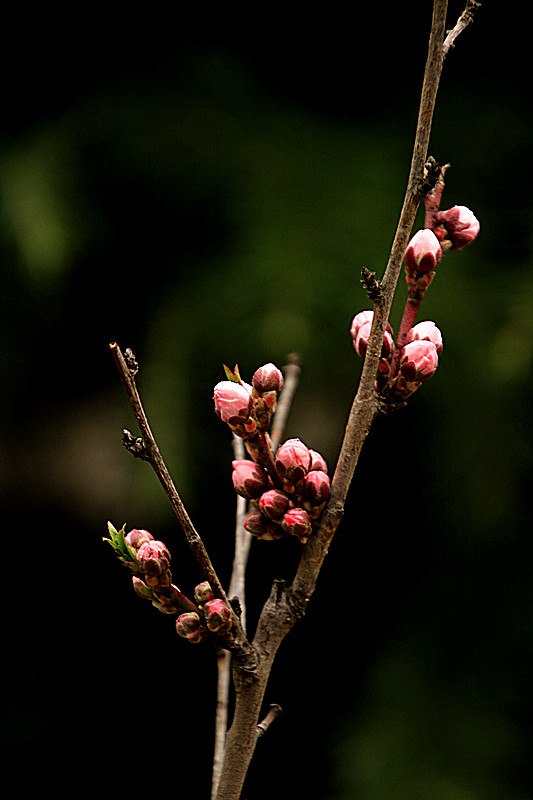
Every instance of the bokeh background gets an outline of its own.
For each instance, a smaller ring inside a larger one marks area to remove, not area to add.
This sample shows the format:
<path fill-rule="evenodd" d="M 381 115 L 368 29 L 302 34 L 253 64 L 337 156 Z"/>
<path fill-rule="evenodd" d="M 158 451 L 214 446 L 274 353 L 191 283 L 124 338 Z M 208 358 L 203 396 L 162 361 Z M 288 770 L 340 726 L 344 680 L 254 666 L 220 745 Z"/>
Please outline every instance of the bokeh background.
<path fill-rule="evenodd" d="M 399 213 L 410 159 L 431 11 L 429 0 L 382 8 L 344 6 L 184 10 L 85 9 L 78 17 L 49 6 L 34 13 L 10 11 L 4 25 L 0 151 L 1 306 L 0 477 L 3 533 L 2 714 L 0 738 L 5 767 L 14 771 L 19 793 L 53 788 L 60 797 L 88 789 L 209 796 L 216 666 L 211 651 L 177 639 L 171 622 L 133 594 L 128 573 L 102 541 L 108 522 L 149 529 L 172 549 L 175 581 L 188 593 L 200 578 L 160 486 L 146 464 L 132 459 L 121 447 L 121 428 L 136 428 L 107 344 L 132 347 L 141 365 L 138 381 L 154 431 L 184 500 L 225 582 L 231 570 L 234 503 L 229 433 L 213 414 L 212 387 L 235 362 L 246 379 L 267 360 L 282 366 L 289 352 L 301 353 L 302 375 L 287 431 L 323 453 L 333 469 L 360 369 L 348 332 L 353 314 L 369 305 L 359 282 L 361 266 L 383 272 Z M 420 315 L 439 324 L 446 342 L 438 372 L 400 413 L 378 421 L 365 445 L 346 511 L 308 614 L 283 645 L 265 700 L 282 704 L 285 713 L 260 743 L 245 793 L 249 799 L 302 796 L 323 800 L 520 800 L 532 796 L 533 622 L 531 519 L 533 309 L 531 103 L 528 33 L 523 20 L 488 1 L 446 60 L 430 151 L 440 162 L 451 161 L 443 206 L 467 204 L 482 221 L 477 243 L 444 259 Z M 297 554 L 285 543 L 255 543 L 251 553 L 247 603 L 251 628 L 274 576 L 290 578 Z M 397 327 L 406 290 L 401 281 L 390 321 Z M 450 26 L 463 8 L 450 2 Z"/>

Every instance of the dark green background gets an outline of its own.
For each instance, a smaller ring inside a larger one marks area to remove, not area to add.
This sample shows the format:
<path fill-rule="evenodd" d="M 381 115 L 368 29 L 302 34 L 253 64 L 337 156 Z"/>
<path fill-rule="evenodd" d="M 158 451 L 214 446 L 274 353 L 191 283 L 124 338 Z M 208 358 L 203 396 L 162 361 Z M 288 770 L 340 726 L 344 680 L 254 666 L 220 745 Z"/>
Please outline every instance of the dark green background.
<path fill-rule="evenodd" d="M 356 11 L 345 6 L 182 10 L 82 10 L 78 18 L 49 7 L 37 16 L 14 11 L 4 27 L 2 124 L 0 132 L 1 313 L 0 474 L 3 532 L 3 635 L 2 750 L 17 776 L 20 794 L 28 790 L 142 792 L 208 798 L 213 731 L 215 661 L 206 647 L 192 647 L 174 635 L 172 622 L 133 594 L 129 576 L 101 541 L 108 520 L 149 529 L 172 549 L 174 581 L 187 593 L 201 579 L 160 487 L 146 464 L 134 460 L 121 448 L 121 429 L 135 426 L 107 344 L 114 340 L 133 349 L 141 364 L 139 385 L 163 455 L 225 582 L 231 569 L 234 502 L 229 433 L 213 413 L 212 387 L 235 362 L 248 380 L 257 366 L 300 351 L 304 370 L 286 436 L 299 436 L 334 465 L 360 368 L 348 332 L 353 313 L 369 306 L 359 282 L 361 266 L 383 272 L 400 210 L 410 157 L 431 13 L 429 0 Z M 281 704 L 286 712 L 260 744 L 247 789 L 248 800 L 295 796 L 326 800 L 519 800 L 533 794 L 531 727 L 532 694 L 531 471 L 533 316 L 530 48 L 524 20 L 488 1 L 445 62 L 430 151 L 440 162 L 451 162 L 443 205 L 466 204 L 481 219 L 481 236 L 467 251 L 445 256 L 420 315 L 438 323 L 446 342 L 438 371 L 402 412 L 377 422 L 365 446 L 350 498 L 308 615 L 283 646 L 265 700 Z M 256 543 L 252 550 L 247 599 L 252 626 L 273 577 L 290 577 L 298 553 L 287 543 Z M 397 327 L 406 290 L 402 279 L 390 321 Z M 450 25 L 463 7 L 450 3 Z"/>

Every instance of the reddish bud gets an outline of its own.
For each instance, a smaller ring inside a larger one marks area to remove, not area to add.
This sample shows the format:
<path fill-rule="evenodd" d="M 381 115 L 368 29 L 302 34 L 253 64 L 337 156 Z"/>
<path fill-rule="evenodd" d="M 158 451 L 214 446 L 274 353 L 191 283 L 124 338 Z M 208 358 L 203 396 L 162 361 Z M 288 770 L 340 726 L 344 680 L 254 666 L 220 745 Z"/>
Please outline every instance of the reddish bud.
<path fill-rule="evenodd" d="M 245 529 L 257 539 L 266 540 L 271 540 L 283 538 L 284 534 L 280 526 L 271 521 L 256 508 L 249 514 L 244 523 Z"/>
<path fill-rule="evenodd" d="M 220 599 L 216 598 L 207 602 L 203 609 L 207 626 L 210 631 L 222 633 L 227 631 L 231 628 L 232 622 L 232 611 L 228 604 Z"/>
<path fill-rule="evenodd" d="M 310 501 L 314 505 L 319 505 L 324 502 L 329 498 L 330 490 L 330 479 L 326 473 L 318 470 L 309 472 L 304 480 L 302 493 L 306 499 Z"/>
<path fill-rule="evenodd" d="M 203 606 L 206 603 L 214 598 L 214 594 L 210 585 L 208 581 L 204 581 L 196 586 L 194 590 L 194 598 L 196 602 L 199 606 Z"/>
<path fill-rule="evenodd" d="M 294 438 L 286 441 L 278 448 L 276 455 L 276 467 L 279 473 L 286 481 L 295 482 L 302 479 L 306 475 L 309 470 L 311 462 L 310 452 L 306 445 L 298 438 Z"/>
<path fill-rule="evenodd" d="M 198 614 L 194 612 L 187 612 L 178 616 L 176 623 L 176 632 L 182 637 L 193 643 L 199 643 L 207 637 L 208 633 L 207 629 L 202 625 Z"/>
<path fill-rule="evenodd" d="M 162 541 L 152 540 L 142 544 L 138 550 L 136 556 L 136 562 L 139 567 L 146 576 L 150 576 L 157 577 L 162 575 L 170 569 L 170 553 Z"/>
<path fill-rule="evenodd" d="M 412 238 L 407 247 L 405 254 L 405 263 L 408 271 L 419 273 L 428 273 L 434 271 L 442 257 L 442 249 L 439 240 L 433 231 L 429 229 L 424 229 L 418 231 Z"/>
<path fill-rule="evenodd" d="M 296 507 L 286 512 L 282 520 L 282 527 L 285 532 L 290 535 L 296 536 L 302 543 L 306 542 L 312 530 L 311 521 L 307 512 L 303 509 Z"/>
<path fill-rule="evenodd" d="M 363 310 L 355 315 L 352 321 L 350 332 L 353 340 L 355 341 L 355 339 L 361 326 L 369 323 L 372 324 L 373 318 L 373 310 Z"/>
<path fill-rule="evenodd" d="M 287 511 L 289 504 L 289 499 L 283 491 L 275 489 L 271 489 L 262 494 L 259 501 L 259 506 L 262 513 L 270 519 L 277 520 Z"/>
<path fill-rule="evenodd" d="M 354 349 L 360 357 L 364 358 L 367 349 L 371 331 L 371 322 L 366 322 L 357 328 L 357 333 L 353 341 Z M 389 359 L 392 355 L 394 348 L 394 341 L 391 333 L 386 329 L 384 336 L 381 354 L 381 358 Z"/>
<path fill-rule="evenodd" d="M 445 238 L 450 242 L 449 246 L 451 250 L 457 251 L 462 249 L 476 238 L 480 229 L 480 224 L 471 210 L 464 206 L 457 205 L 445 211 L 441 211 L 437 213 L 435 219 L 438 225 L 442 226 L 443 230 L 437 229 L 437 234 L 443 233 Z"/>
<path fill-rule="evenodd" d="M 315 450 L 309 449 L 311 460 L 309 471 L 317 470 L 322 471 L 326 473 L 328 472 L 327 464 L 325 460 L 321 454 Z"/>
<path fill-rule="evenodd" d="M 154 538 L 148 531 L 140 529 L 133 529 L 124 537 L 126 544 L 131 548 L 136 551 L 144 543 L 148 541 L 153 541 Z"/>
<path fill-rule="evenodd" d="M 352 321 L 350 332 L 353 339 L 355 339 L 360 328 L 364 325 L 369 323 L 372 324 L 373 320 L 373 316 L 374 312 L 371 310 L 363 310 L 355 315 Z M 392 334 L 393 330 L 389 322 L 387 322 L 386 331 Z"/>
<path fill-rule="evenodd" d="M 214 391 L 215 410 L 222 420 L 227 423 L 232 424 L 240 422 L 246 422 L 250 415 L 252 407 L 252 387 L 246 383 L 239 383 L 231 381 L 222 381 L 215 386 Z"/>
<path fill-rule="evenodd" d="M 269 363 L 257 369 L 252 378 L 252 384 L 260 396 L 269 392 L 274 392 L 279 393 L 283 387 L 284 380 L 282 372 L 273 363 Z"/>
<path fill-rule="evenodd" d="M 405 340 L 405 344 L 415 341 L 427 340 L 431 342 L 435 345 L 438 356 L 442 352 L 443 346 L 443 341 L 441 332 L 434 322 L 430 321 L 424 321 L 416 324 L 407 334 Z"/>
<path fill-rule="evenodd" d="M 411 342 L 403 347 L 401 353 L 399 366 L 399 370 L 408 382 L 423 382 L 432 376 L 436 370 L 438 365 L 438 357 L 437 350 L 433 342 L 425 340 L 421 340 Z"/>
<path fill-rule="evenodd" d="M 264 470 L 256 463 L 247 459 L 237 459 L 232 462 L 233 471 L 232 475 L 232 479 L 235 490 L 239 495 L 247 499 L 255 499 L 261 495 L 268 485 L 268 477 Z"/>

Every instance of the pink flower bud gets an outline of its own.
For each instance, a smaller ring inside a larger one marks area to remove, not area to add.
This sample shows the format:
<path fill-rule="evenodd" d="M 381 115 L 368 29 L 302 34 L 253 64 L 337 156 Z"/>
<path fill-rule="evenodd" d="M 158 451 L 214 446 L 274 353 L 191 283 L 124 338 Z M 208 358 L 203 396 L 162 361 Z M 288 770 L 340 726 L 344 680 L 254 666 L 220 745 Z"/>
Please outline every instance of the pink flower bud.
<path fill-rule="evenodd" d="M 286 512 L 282 520 L 282 527 L 287 534 L 295 536 L 303 543 L 307 541 L 312 530 L 311 521 L 307 512 L 303 509 L 296 507 Z"/>
<path fill-rule="evenodd" d="M 228 604 L 220 599 L 216 598 L 206 603 L 203 610 L 207 626 L 210 631 L 222 633 L 227 631 L 231 628 L 232 622 L 232 611 Z"/>
<path fill-rule="evenodd" d="M 133 529 L 124 537 L 125 541 L 128 546 L 134 550 L 138 550 L 143 543 L 147 541 L 152 541 L 154 538 L 148 531 L 140 529 Z"/>
<path fill-rule="evenodd" d="M 311 462 L 310 452 L 306 445 L 298 438 L 294 438 L 286 441 L 278 448 L 276 455 L 276 467 L 280 475 L 287 481 L 296 482 L 305 476 L 309 470 Z"/>
<path fill-rule="evenodd" d="M 214 599 L 214 595 L 211 587 L 208 581 L 204 581 L 196 586 L 194 590 L 194 598 L 196 602 L 199 606 L 202 606 L 210 600 Z"/>
<path fill-rule="evenodd" d="M 232 479 L 235 490 L 239 495 L 247 499 L 254 499 L 260 496 L 268 486 L 268 477 L 265 471 L 259 465 L 252 461 L 247 459 L 237 459 L 232 462 L 233 471 L 232 475 Z"/>
<path fill-rule="evenodd" d="M 245 529 L 252 535 L 258 539 L 265 540 L 272 540 L 284 537 L 284 533 L 279 525 L 271 521 L 257 509 L 253 509 L 244 522 Z"/>
<path fill-rule="evenodd" d="M 357 333 L 353 341 L 354 348 L 359 356 L 364 357 L 365 356 L 371 331 L 371 322 L 365 322 L 357 329 Z M 387 359 L 391 357 L 394 349 L 394 341 L 391 332 L 386 329 L 384 336 L 381 354 L 381 357 Z"/>
<path fill-rule="evenodd" d="M 355 339 L 361 326 L 368 323 L 372 324 L 373 318 L 373 310 L 363 310 L 355 315 L 352 321 L 350 332 L 353 340 L 355 341 Z"/>
<path fill-rule="evenodd" d="M 176 625 L 176 632 L 182 637 L 193 643 L 199 643 L 207 637 L 208 633 L 207 629 L 201 624 L 199 615 L 194 612 L 187 612 L 182 614 L 177 618 Z"/>
<path fill-rule="evenodd" d="M 424 321 L 419 323 L 418 323 L 412 328 L 408 332 L 405 339 L 405 344 L 415 341 L 427 340 L 431 342 L 435 345 L 438 355 L 441 354 L 443 347 L 443 341 L 441 332 L 434 322 L 430 321 Z"/>
<path fill-rule="evenodd" d="M 249 418 L 252 407 L 252 387 L 246 383 L 239 383 L 231 381 L 221 381 L 215 386 L 214 391 L 215 411 L 225 423 L 232 423 L 233 420 L 237 421 L 245 421 Z"/>
<path fill-rule="evenodd" d="M 355 315 L 352 321 L 350 332 L 353 339 L 356 337 L 359 330 L 361 326 L 368 323 L 372 324 L 374 312 L 371 310 L 363 310 Z M 387 322 L 386 331 L 392 334 L 393 330 L 389 322 Z"/>
<path fill-rule="evenodd" d="M 407 269 L 413 272 L 422 273 L 432 272 L 436 268 L 440 261 L 442 256 L 442 249 L 439 240 L 432 230 L 428 229 L 424 229 L 418 231 L 412 238 L 407 247 L 404 258 Z"/>
<path fill-rule="evenodd" d="M 435 218 L 438 225 L 442 225 L 446 232 L 451 243 L 450 249 L 457 251 L 462 249 L 476 238 L 480 229 L 480 224 L 471 210 L 464 206 L 457 205 L 445 211 L 441 211 L 437 213 Z"/>
<path fill-rule="evenodd" d="M 283 491 L 275 489 L 271 489 L 262 494 L 259 502 L 259 506 L 262 513 L 267 517 L 274 520 L 279 519 L 287 511 L 289 504 L 289 499 Z"/>
<path fill-rule="evenodd" d="M 279 393 L 283 387 L 284 380 L 282 372 L 273 363 L 269 363 L 257 369 L 252 378 L 252 385 L 261 396 L 266 392 L 275 392 Z"/>
<path fill-rule="evenodd" d="M 321 471 L 310 471 L 304 479 L 302 495 L 314 505 L 318 505 L 324 502 L 329 498 L 330 490 L 330 480 L 327 474 Z"/>
<path fill-rule="evenodd" d="M 309 471 L 319 470 L 327 473 L 328 471 L 327 463 L 321 454 L 317 451 L 309 449 L 311 460 Z"/>
<path fill-rule="evenodd" d="M 266 533 L 269 523 L 267 519 L 258 509 L 254 509 L 249 513 L 244 522 L 244 526 L 247 531 L 253 535 L 259 537 L 265 533 Z"/>
<path fill-rule="evenodd" d="M 162 541 L 152 540 L 142 544 L 138 550 L 136 556 L 136 560 L 137 564 L 146 577 L 158 577 L 169 571 L 170 567 L 170 553 Z"/>
<path fill-rule="evenodd" d="M 438 357 L 437 350 L 433 342 L 425 340 L 418 340 L 405 345 L 402 349 L 400 359 L 399 370 L 406 380 L 412 382 L 423 382 L 433 375 L 437 368 L 438 364 Z"/>

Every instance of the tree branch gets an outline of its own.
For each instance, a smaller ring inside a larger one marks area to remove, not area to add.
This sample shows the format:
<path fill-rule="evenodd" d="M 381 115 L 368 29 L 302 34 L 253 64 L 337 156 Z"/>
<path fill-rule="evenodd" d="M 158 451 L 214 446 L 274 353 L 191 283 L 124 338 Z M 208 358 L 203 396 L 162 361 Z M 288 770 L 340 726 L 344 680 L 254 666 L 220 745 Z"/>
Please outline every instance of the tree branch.
<path fill-rule="evenodd" d="M 227 597 L 202 540 L 195 528 L 187 512 L 165 464 L 153 435 L 136 386 L 135 377 L 138 367 L 130 350 L 125 350 L 126 358 L 117 343 L 113 342 L 110 347 L 119 371 L 122 381 L 140 430 L 144 446 L 142 458 L 150 463 L 156 474 L 173 508 L 184 531 L 189 544 L 206 580 L 210 583 L 215 595 L 227 602 Z"/>
<path fill-rule="evenodd" d="M 227 736 L 225 757 L 216 800 L 239 800 L 247 771 L 257 743 L 257 726 L 265 689 L 276 653 L 285 636 L 299 618 L 303 616 L 315 588 L 318 576 L 333 536 L 344 514 L 344 505 L 362 447 L 372 424 L 379 412 L 374 395 L 374 384 L 380 358 L 384 334 L 409 237 L 420 201 L 429 188 L 423 181 L 434 109 L 445 53 L 444 46 L 447 0 L 434 0 L 431 30 L 410 169 L 406 191 L 395 235 L 380 291 L 375 295 L 373 324 L 358 389 L 353 402 L 331 486 L 331 492 L 320 526 L 302 549 L 301 558 L 291 587 L 275 582 L 270 596 L 262 610 L 253 643 L 259 661 L 254 671 L 245 671 L 235 662 L 233 670 L 236 699 L 234 719 Z"/>

